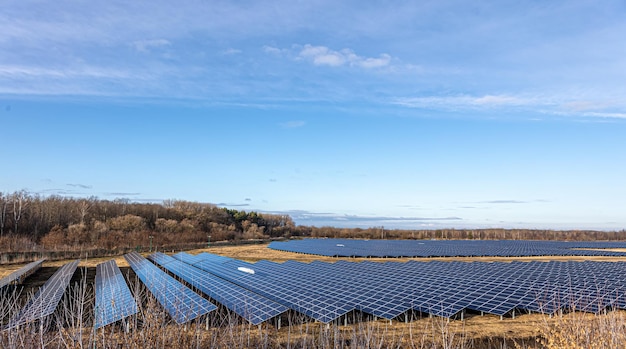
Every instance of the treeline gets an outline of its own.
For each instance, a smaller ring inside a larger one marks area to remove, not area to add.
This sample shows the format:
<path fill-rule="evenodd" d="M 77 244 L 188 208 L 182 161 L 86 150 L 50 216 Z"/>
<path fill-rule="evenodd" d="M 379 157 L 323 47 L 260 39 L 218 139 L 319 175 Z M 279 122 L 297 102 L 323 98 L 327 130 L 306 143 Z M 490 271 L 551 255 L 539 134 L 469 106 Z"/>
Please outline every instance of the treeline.
<path fill-rule="evenodd" d="M 318 227 L 298 226 L 296 235 L 315 237 L 340 238 L 385 239 L 471 239 L 498 240 L 545 240 L 568 241 L 626 241 L 626 230 L 615 231 L 569 230 L 525 229 L 504 229 L 500 228 L 484 229 L 451 229 L 416 230 L 386 229 L 382 227 L 356 228 Z"/>
<path fill-rule="evenodd" d="M 242 211 L 218 207 L 212 204 L 175 200 L 167 200 L 161 203 L 137 203 L 126 199 L 102 200 L 95 197 L 85 198 L 75 198 L 59 196 L 42 196 L 24 191 L 11 193 L 0 193 L 0 251 L 41 251 L 95 249 L 125 249 L 152 245 L 156 247 L 189 245 L 209 241 L 231 241 L 301 236 L 306 237 L 358 238 L 377 239 L 492 239 L 589 241 L 594 240 L 626 240 L 626 230 L 607 232 L 582 230 L 568 231 L 513 229 L 487 229 L 391 230 L 380 227 L 372 227 L 367 229 L 326 227 L 296 226 L 290 216 Z"/>
<path fill-rule="evenodd" d="M 10 194 L 0 193 L 0 251 L 25 251 L 40 248 L 48 250 L 102 248 L 109 249 L 151 245 L 158 246 L 179 245 L 214 240 L 262 239 L 286 236 L 295 228 L 293 221 L 288 215 L 279 215 L 242 211 L 218 207 L 212 204 L 173 200 L 167 200 L 160 204 L 152 203 L 137 203 L 124 199 L 110 200 L 101 200 L 95 197 L 85 198 L 76 198 L 57 196 L 40 196 L 21 191 Z"/>

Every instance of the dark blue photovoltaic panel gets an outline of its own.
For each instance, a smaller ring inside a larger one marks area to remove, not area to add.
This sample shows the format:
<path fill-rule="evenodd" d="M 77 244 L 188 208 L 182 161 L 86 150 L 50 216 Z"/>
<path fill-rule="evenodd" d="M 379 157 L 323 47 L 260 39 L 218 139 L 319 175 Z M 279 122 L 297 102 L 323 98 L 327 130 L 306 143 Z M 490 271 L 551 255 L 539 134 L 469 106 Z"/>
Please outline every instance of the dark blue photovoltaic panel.
<path fill-rule="evenodd" d="M 10 284 L 18 284 L 38 270 L 41 266 L 45 259 L 41 259 L 30 263 L 26 265 L 4 277 L 0 281 L 0 289 Z"/>
<path fill-rule="evenodd" d="M 331 263 L 317 261 L 309 263 L 290 261 L 281 264 L 268 261 L 249 263 L 233 259 L 225 261 L 220 258 L 206 258 L 202 261 L 196 261 L 195 266 L 221 278 L 257 293 L 322 322 L 331 322 L 351 310 L 357 310 L 384 318 L 393 319 L 412 309 L 418 311 L 444 317 L 452 317 L 467 309 L 503 316 L 514 311 L 530 311 L 552 313 L 562 310 L 576 310 L 597 313 L 608 307 L 626 309 L 626 262 L 514 262 L 508 263 L 420 261 L 398 262 L 357 262 L 339 261 Z M 241 271 L 245 268 L 253 273 Z"/>
<path fill-rule="evenodd" d="M 162 253 L 156 253 L 149 256 L 148 258 L 184 280 L 196 288 L 253 324 L 259 324 L 286 312 L 288 308 L 267 298 L 199 269 L 175 259 Z"/>
<path fill-rule="evenodd" d="M 324 323 L 327 323 L 354 309 L 351 305 L 345 303 L 326 294 L 320 293 L 314 287 L 308 288 L 301 288 L 287 282 L 281 282 L 272 278 L 266 273 L 256 273 L 252 274 L 241 270 L 240 268 L 246 268 L 254 270 L 254 265 L 234 259 L 225 263 L 218 261 L 205 260 L 194 265 L 194 266 L 265 297 Z M 290 275 L 283 275 L 286 279 Z"/>
<path fill-rule="evenodd" d="M 192 255 L 184 252 L 180 252 L 172 256 L 174 258 L 182 261 L 188 264 L 195 264 L 199 262 L 206 261 L 217 263 L 222 263 L 227 262 L 233 260 L 232 258 L 211 254 L 204 252 L 197 255 Z"/>
<path fill-rule="evenodd" d="M 282 242 L 273 242 L 269 244 L 269 248 L 285 251 L 326 256 L 345 257 L 466 257 L 489 256 L 517 257 L 530 256 L 626 256 L 626 252 L 616 252 L 601 249 L 626 248 L 626 242 L 584 242 L 542 241 L 516 240 L 368 240 L 346 239 L 304 239 Z"/>
<path fill-rule="evenodd" d="M 137 313 L 138 309 L 134 299 L 117 265 L 113 260 L 96 265 L 95 292 L 95 298 L 94 317 L 95 319 L 94 328 L 99 328 L 120 320 L 126 317 Z"/>
<path fill-rule="evenodd" d="M 19 312 L 9 320 L 9 322 L 5 329 L 9 329 L 38 320 L 42 320 L 46 318 L 54 312 L 62 297 L 79 263 L 79 260 L 66 264 L 57 270 Z"/>
<path fill-rule="evenodd" d="M 181 253 L 174 254 L 172 257 L 176 259 L 184 262 L 188 264 L 192 265 L 200 261 L 199 255 L 193 255 L 183 252 L 179 252 Z"/>
<path fill-rule="evenodd" d="M 180 324 L 187 322 L 216 309 L 216 306 L 173 278 L 136 252 L 132 252 L 124 256 L 133 270 L 148 289 L 176 322 Z"/>

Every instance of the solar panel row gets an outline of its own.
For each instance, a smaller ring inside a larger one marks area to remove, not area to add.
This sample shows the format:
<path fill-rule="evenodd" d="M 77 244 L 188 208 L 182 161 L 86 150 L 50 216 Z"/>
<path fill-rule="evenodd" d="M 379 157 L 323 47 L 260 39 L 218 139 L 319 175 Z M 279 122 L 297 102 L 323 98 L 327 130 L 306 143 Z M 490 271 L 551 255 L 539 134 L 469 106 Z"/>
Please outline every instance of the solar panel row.
<path fill-rule="evenodd" d="M 166 310 L 173 319 L 179 324 L 187 322 L 216 309 L 216 306 L 173 278 L 136 252 L 132 252 L 124 256 L 135 273 L 157 300 Z"/>
<path fill-rule="evenodd" d="M 10 284 L 17 284 L 22 283 L 24 279 L 31 275 L 38 270 L 41 266 L 45 259 L 40 259 L 40 260 L 32 262 L 22 267 L 6 276 L 0 280 L 0 289 Z"/>
<path fill-rule="evenodd" d="M 96 329 L 125 318 L 138 312 L 137 305 L 115 261 L 111 260 L 96 266 L 94 315 L 95 319 L 94 326 Z"/>
<path fill-rule="evenodd" d="M 9 322 L 4 329 L 10 329 L 38 320 L 43 320 L 53 313 L 62 297 L 78 265 L 79 260 L 66 264 L 57 270 L 19 312 L 9 320 Z"/>
<path fill-rule="evenodd" d="M 281 242 L 273 242 L 268 246 L 273 249 L 292 252 L 327 256 L 346 257 L 459 257 L 482 256 L 504 256 L 509 257 L 532 256 L 626 256 L 626 252 L 611 251 L 606 249 L 626 248 L 626 242 L 573 242 L 551 241 L 498 240 L 365 240 L 343 239 L 304 239 Z"/>
<path fill-rule="evenodd" d="M 251 323 L 255 325 L 266 321 L 287 311 L 288 308 L 269 299 L 190 265 L 162 253 L 156 253 L 149 256 L 148 258 L 182 279 Z"/>
<path fill-rule="evenodd" d="M 471 310 L 499 315 L 504 315 L 516 310 L 553 313 L 561 309 L 598 312 L 608 307 L 626 309 L 626 262 L 514 262 L 510 263 L 460 262 L 390 262 L 384 263 L 339 261 L 335 263 L 313 262 L 309 264 L 291 261 L 281 264 L 263 260 L 253 264 L 237 260 L 222 261 L 206 259 L 194 264 L 198 268 L 259 294 L 322 322 L 328 323 L 353 310 L 357 310 L 383 318 L 392 319 L 410 310 L 446 317 L 451 317 L 465 310 Z M 191 259 L 180 254 L 181 259 Z"/>

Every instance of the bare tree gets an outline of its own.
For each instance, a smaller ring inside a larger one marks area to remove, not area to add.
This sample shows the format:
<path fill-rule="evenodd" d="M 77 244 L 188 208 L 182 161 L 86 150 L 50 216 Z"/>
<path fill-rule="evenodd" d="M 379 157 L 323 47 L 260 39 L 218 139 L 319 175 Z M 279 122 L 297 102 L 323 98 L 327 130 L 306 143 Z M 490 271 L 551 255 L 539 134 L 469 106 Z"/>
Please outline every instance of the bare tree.
<path fill-rule="evenodd" d="M 4 237 L 4 229 L 6 221 L 8 202 L 8 197 L 2 194 L 4 193 L 0 192 L 0 237 Z"/>
<path fill-rule="evenodd" d="M 93 198 L 88 198 L 90 199 L 81 199 L 78 203 L 77 207 L 80 217 L 80 224 L 84 224 L 85 222 L 85 218 L 90 209 L 92 205 Z"/>
<path fill-rule="evenodd" d="M 17 192 L 12 195 L 13 206 L 13 210 L 14 226 L 15 227 L 14 232 L 16 235 L 18 232 L 18 225 L 28 204 L 28 196 L 24 190 Z"/>

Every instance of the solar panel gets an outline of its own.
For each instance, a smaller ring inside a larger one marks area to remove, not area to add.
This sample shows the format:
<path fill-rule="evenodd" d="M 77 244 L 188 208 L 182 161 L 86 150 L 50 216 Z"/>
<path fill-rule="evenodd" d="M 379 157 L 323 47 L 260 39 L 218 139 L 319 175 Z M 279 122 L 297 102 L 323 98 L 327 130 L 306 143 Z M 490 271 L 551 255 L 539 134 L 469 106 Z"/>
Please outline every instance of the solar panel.
<path fill-rule="evenodd" d="M 284 280 L 270 277 L 269 273 L 249 273 L 242 271 L 240 267 L 255 270 L 253 265 L 242 261 L 234 260 L 224 263 L 206 260 L 193 265 L 203 270 L 272 300 L 321 322 L 327 323 L 353 310 L 353 306 L 349 305 L 320 292 L 313 287 L 307 289 L 295 286 Z M 290 275 L 282 275 L 288 278 Z"/>
<path fill-rule="evenodd" d="M 95 320 L 94 327 L 96 329 L 101 327 L 123 319 L 126 317 L 137 313 L 138 309 L 134 299 L 115 261 L 112 260 L 96 265 L 95 292 L 95 298 L 94 316 Z"/>
<path fill-rule="evenodd" d="M 322 322 L 331 322 L 351 310 L 357 310 L 380 317 L 392 319 L 411 309 L 443 317 L 452 317 L 467 309 L 503 316 L 518 310 L 552 313 L 562 310 L 578 310 L 598 313 L 608 307 L 626 309 L 626 262 L 516 262 L 508 263 L 420 261 L 398 262 L 357 262 L 339 261 L 335 263 L 319 262 L 306 263 L 291 261 L 282 264 L 268 261 L 249 263 L 237 260 L 223 261 L 217 259 L 205 258 L 194 266 L 257 293 Z M 254 273 L 243 272 L 240 268 L 251 269 Z"/>
<path fill-rule="evenodd" d="M 232 283 L 199 269 L 175 259 L 162 253 L 156 253 L 149 256 L 148 258 L 184 280 L 213 299 L 247 320 L 252 324 L 256 325 L 266 321 L 287 311 L 287 307 Z"/>
<path fill-rule="evenodd" d="M 216 263 L 224 263 L 233 260 L 232 258 L 211 254 L 204 252 L 197 255 L 192 255 L 184 252 L 180 252 L 172 256 L 174 258 L 182 261 L 188 264 L 194 264 L 198 263 L 202 261 L 208 261 Z"/>
<path fill-rule="evenodd" d="M 5 328 L 6 329 L 14 328 L 37 320 L 43 320 L 53 313 L 61 299 L 78 265 L 79 260 L 66 264 L 60 268 L 55 272 L 29 301 L 16 315 L 11 318 Z"/>
<path fill-rule="evenodd" d="M 626 252 L 618 252 L 607 250 L 617 248 L 626 248 L 626 242 L 595 242 L 532 241 L 520 240 L 369 240 L 347 239 L 304 239 L 282 242 L 273 242 L 269 244 L 269 248 L 285 251 L 336 257 L 443 257 L 498 256 L 512 257 L 533 256 L 626 256 Z"/>
<path fill-rule="evenodd" d="M 132 268 L 143 283 L 176 322 L 180 324 L 187 322 L 215 310 L 216 306 L 173 278 L 136 252 L 132 252 L 124 256 Z"/>
<path fill-rule="evenodd" d="M 22 283 L 24 279 L 36 272 L 41 266 L 45 259 L 40 259 L 40 260 L 32 262 L 22 267 L 6 276 L 0 280 L 0 289 L 10 284 L 18 284 Z"/>

